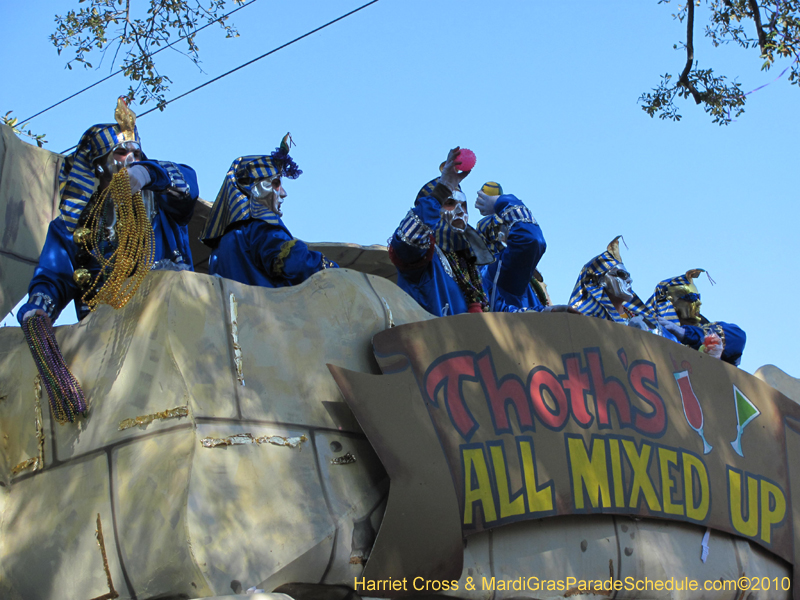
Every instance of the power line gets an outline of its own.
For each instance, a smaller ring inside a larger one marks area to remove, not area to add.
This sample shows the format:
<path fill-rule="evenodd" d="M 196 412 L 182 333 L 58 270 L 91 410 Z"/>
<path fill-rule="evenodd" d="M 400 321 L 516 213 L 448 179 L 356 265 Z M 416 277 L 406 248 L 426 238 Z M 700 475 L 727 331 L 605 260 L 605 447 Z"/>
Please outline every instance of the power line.
<path fill-rule="evenodd" d="M 379 1 L 380 0 L 373 0 L 343 15 L 278 47 L 229 71 L 198 86 L 189 91 L 174 98 L 166 102 L 165 106 L 198 90 L 233 73 L 270 55 L 339 21 Z M 155 111 L 159 107 L 155 107 L 136 117 L 140 118 Z"/>
<path fill-rule="evenodd" d="M 115 72 L 71 95 L 54 104 L 24 120 L 19 122 L 25 125 L 34 118 L 85 92 L 98 85 L 123 72 L 124 69 L 120 69 Z M 195 30 L 193 33 L 180 37 L 174 42 L 160 48 L 151 54 L 151 56 L 169 48 L 190 36 L 195 34 L 212 25 L 219 23 L 223 19 L 255 2 L 257 0 L 251 0 L 227 13 L 221 17 Z"/>
<path fill-rule="evenodd" d="M 303 39 L 323 29 L 360 11 L 369 6 L 378 2 L 380 0 L 371 0 L 371 1 L 335 19 L 300 36 L 256 58 L 251 60 L 184 93 L 166 102 L 163 106 L 166 106 L 202 88 L 227 76 L 266 57 Z M 159 107 L 155 107 L 137 116 L 137 120 L 159 109 Z M 65 154 L 78 146 L 76 145 L 60 153 Z"/>

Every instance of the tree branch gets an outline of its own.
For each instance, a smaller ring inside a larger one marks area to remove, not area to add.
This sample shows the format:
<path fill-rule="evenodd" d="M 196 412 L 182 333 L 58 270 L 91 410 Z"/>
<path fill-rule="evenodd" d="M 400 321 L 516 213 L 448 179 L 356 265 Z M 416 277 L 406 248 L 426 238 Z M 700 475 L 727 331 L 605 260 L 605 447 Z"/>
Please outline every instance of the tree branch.
<path fill-rule="evenodd" d="M 749 6 L 753 14 L 753 19 L 756 26 L 758 37 L 758 41 L 762 54 L 764 54 L 767 41 L 766 35 L 763 29 L 760 12 L 760 9 L 757 0 L 748 0 Z"/>
<path fill-rule="evenodd" d="M 686 88 L 690 91 L 697 105 L 702 101 L 700 94 L 689 80 L 688 76 L 694 63 L 693 46 L 694 9 L 694 4 L 695 0 L 687 0 L 687 7 L 688 11 L 687 20 L 687 39 L 686 43 L 687 57 L 687 61 L 683 71 L 680 76 L 678 83 Z"/>

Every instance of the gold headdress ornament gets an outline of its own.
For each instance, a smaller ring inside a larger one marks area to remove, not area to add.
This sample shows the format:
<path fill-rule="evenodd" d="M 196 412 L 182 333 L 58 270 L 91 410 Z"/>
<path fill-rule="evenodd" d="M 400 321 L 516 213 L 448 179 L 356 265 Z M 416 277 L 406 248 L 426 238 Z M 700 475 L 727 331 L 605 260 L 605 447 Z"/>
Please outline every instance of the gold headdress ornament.
<path fill-rule="evenodd" d="M 625 243 L 622 235 L 619 235 L 612 240 L 607 246 L 607 250 L 615 260 L 622 262 L 621 256 L 619 250 L 619 240 L 622 239 L 623 243 Z"/>
<path fill-rule="evenodd" d="M 686 272 L 686 276 L 691 284 L 692 280 L 698 278 L 701 273 L 706 271 L 703 269 L 698 269 L 691 269 Z"/>
<path fill-rule="evenodd" d="M 279 149 L 287 153 L 290 151 L 291 147 L 297 145 L 293 141 L 291 134 L 287 132 L 287 134 L 283 137 Z"/>
<path fill-rule="evenodd" d="M 656 289 L 662 288 L 662 296 L 666 297 L 666 289 L 668 288 L 684 286 L 691 286 L 695 288 L 693 280 L 698 278 L 701 273 L 705 273 L 711 285 L 715 285 L 716 282 L 712 279 L 709 273 L 705 269 L 699 268 L 687 270 L 684 275 L 678 276 L 674 278 L 660 282 Z"/>
<path fill-rule="evenodd" d="M 118 137 L 121 142 L 128 141 L 135 141 L 135 127 L 136 115 L 128 106 L 124 96 L 119 96 L 114 115 L 116 121 L 120 128 L 120 132 Z"/>

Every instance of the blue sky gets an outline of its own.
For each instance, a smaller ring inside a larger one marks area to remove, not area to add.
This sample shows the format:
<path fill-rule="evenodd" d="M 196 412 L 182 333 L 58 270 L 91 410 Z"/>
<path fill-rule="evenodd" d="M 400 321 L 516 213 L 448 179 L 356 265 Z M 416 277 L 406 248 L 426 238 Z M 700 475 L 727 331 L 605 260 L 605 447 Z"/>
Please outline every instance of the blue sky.
<path fill-rule="evenodd" d="M 377 4 L 138 121 L 145 152 L 152 158 L 188 163 L 197 171 L 202 197 L 212 202 L 231 162 L 240 155 L 269 153 L 289 130 L 297 145 L 291 153 L 305 174 L 285 184 L 284 220 L 295 236 L 303 240 L 384 244 L 412 203 L 418 189 L 435 175 L 449 148 L 458 145 L 475 150 L 478 164 L 463 186 L 470 199 L 485 181 L 494 180 L 527 203 L 542 227 L 549 247 L 539 266 L 555 303 L 566 303 L 582 265 L 603 250 L 615 235 L 624 235 L 623 260 L 633 275 L 635 291 L 645 300 L 659 281 L 697 267 L 708 269 L 717 285 L 698 279 L 707 318 L 738 323 L 749 335 L 741 368 L 751 372 L 765 364 L 775 364 L 791 375 L 800 376 L 797 321 L 789 308 L 799 296 L 796 186 L 799 89 L 784 78 L 749 96 L 746 113 L 729 127 L 714 126 L 699 106 L 684 102 L 679 124 L 649 118 L 636 102 L 640 94 L 656 86 L 663 72 L 680 73 L 686 56 L 672 46 L 683 38 L 684 26 L 671 18 L 677 3 L 659 5 L 655 0 L 555 3 L 524 1 L 381 0 Z M 6 66 L 0 110 L 24 118 L 110 73 L 108 59 L 97 70 L 65 69 L 66 56 L 59 57 L 47 37 L 54 29 L 53 16 L 74 3 L 40 0 L 10 3 L 0 24 L 0 45 Z M 198 35 L 203 72 L 178 52 L 162 51 L 160 64 L 173 80 L 169 99 L 365 3 L 357 0 L 296 0 L 280 3 L 259 0 L 233 17 L 242 37 L 226 40 L 220 30 L 209 28 Z M 119 76 L 33 120 L 29 127 L 48 136 L 47 149 L 60 152 L 74 145 L 89 124 L 112 121 L 115 98 L 128 88 Z M 701 66 L 739 79 L 746 92 L 773 80 L 789 61 L 764 74 L 757 53 L 733 47 L 712 49 L 701 33 L 708 16 L 703 6 L 697 12 L 696 56 Z M 139 114 L 152 106 L 132 106 Z"/>

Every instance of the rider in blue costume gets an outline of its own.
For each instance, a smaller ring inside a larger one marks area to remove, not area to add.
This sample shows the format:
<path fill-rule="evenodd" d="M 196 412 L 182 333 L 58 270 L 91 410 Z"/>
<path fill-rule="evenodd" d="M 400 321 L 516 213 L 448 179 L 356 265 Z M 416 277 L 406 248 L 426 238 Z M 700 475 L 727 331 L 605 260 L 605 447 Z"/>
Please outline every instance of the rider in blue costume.
<path fill-rule="evenodd" d="M 619 241 L 622 236 L 617 236 L 608 245 L 606 251 L 590 260 L 582 269 L 569 300 L 569 304 L 583 315 L 609 320 L 673 339 L 658 327 L 656 316 L 635 293 L 632 288 L 632 278 L 630 273 L 622 262 L 619 250 Z"/>
<path fill-rule="evenodd" d="M 544 250 L 544 239 L 530 212 L 521 201 L 512 195 L 489 197 L 477 204 L 484 214 L 497 214 L 509 228 L 508 245 L 503 254 L 505 258 L 498 279 L 494 304 L 484 288 L 478 266 L 491 262 L 493 258 L 480 234 L 468 226 L 466 199 L 459 185 L 469 172 L 458 173 L 460 148 L 451 150 L 442 168 L 442 175 L 425 185 L 419 192 L 414 206 L 400 224 L 390 241 L 390 256 L 398 271 L 398 285 L 436 317 L 471 312 L 518 312 L 524 310 L 522 299 L 536 263 Z"/>
<path fill-rule="evenodd" d="M 496 295 L 504 294 L 504 286 L 495 287 L 495 281 L 500 282 L 500 267 L 507 259 L 509 229 L 504 219 L 496 214 L 485 217 L 478 222 L 476 229 L 484 238 L 489 249 L 495 257 L 495 261 L 482 267 L 481 273 L 484 286 L 491 300 L 495 288 L 497 290 Z M 518 303 L 520 307 L 540 312 L 545 309 L 545 305 L 537 295 L 529 283 L 522 295 L 512 300 Z M 536 251 L 534 258 L 534 270 L 546 250 L 546 243 L 540 228 L 534 219 L 534 234 L 537 240 Z M 494 182 L 487 182 L 478 193 L 480 200 L 483 195 L 492 196 L 503 196 L 502 186 Z"/>
<path fill-rule="evenodd" d="M 18 310 L 17 318 L 21 324 L 35 313 L 45 314 L 54 321 L 70 301 L 75 301 L 78 319 L 83 319 L 91 310 L 81 299 L 88 293 L 100 270 L 100 264 L 77 242 L 88 233 L 84 227 L 89 210 L 108 186 L 113 175 L 126 166 L 128 170 L 132 193 L 143 191 L 143 200 L 154 234 L 154 269 L 192 270 L 192 260 L 189 243 L 188 227 L 198 195 L 195 171 L 185 165 L 146 159 L 142 152 L 134 115 L 120 97 L 115 114 L 117 124 L 104 124 L 92 126 L 83 134 L 75 152 L 64 159 L 59 177 L 61 188 L 60 215 L 50 224 L 40 259 L 29 288 L 29 301 Z M 108 203 L 107 215 L 111 224 L 105 233 L 106 257 L 116 248 L 114 226 L 117 216 Z"/>
<path fill-rule="evenodd" d="M 339 267 L 319 252 L 310 250 L 305 243 L 294 238 L 282 221 L 281 204 L 287 195 L 282 185 L 281 178 L 296 179 L 302 172 L 288 154 L 291 137 L 287 132 L 279 147 L 270 155 L 240 157 L 233 162 L 226 176 L 200 239 L 213 250 L 209 260 L 209 273 L 250 285 L 266 287 L 280 287 L 300 284 L 317 271 Z"/>
<path fill-rule="evenodd" d="M 722 344 L 721 355 L 717 357 L 733 365 L 739 366 L 746 342 L 746 334 L 737 324 L 723 322 L 710 322 L 699 312 L 701 304 L 699 291 L 693 282 L 704 270 L 700 269 L 691 269 L 683 275 L 661 281 L 648 301 L 648 305 L 658 316 L 659 324 L 675 336 L 679 342 L 697 350 L 706 350 L 704 344 L 705 336 L 714 333 L 718 335 Z"/>

